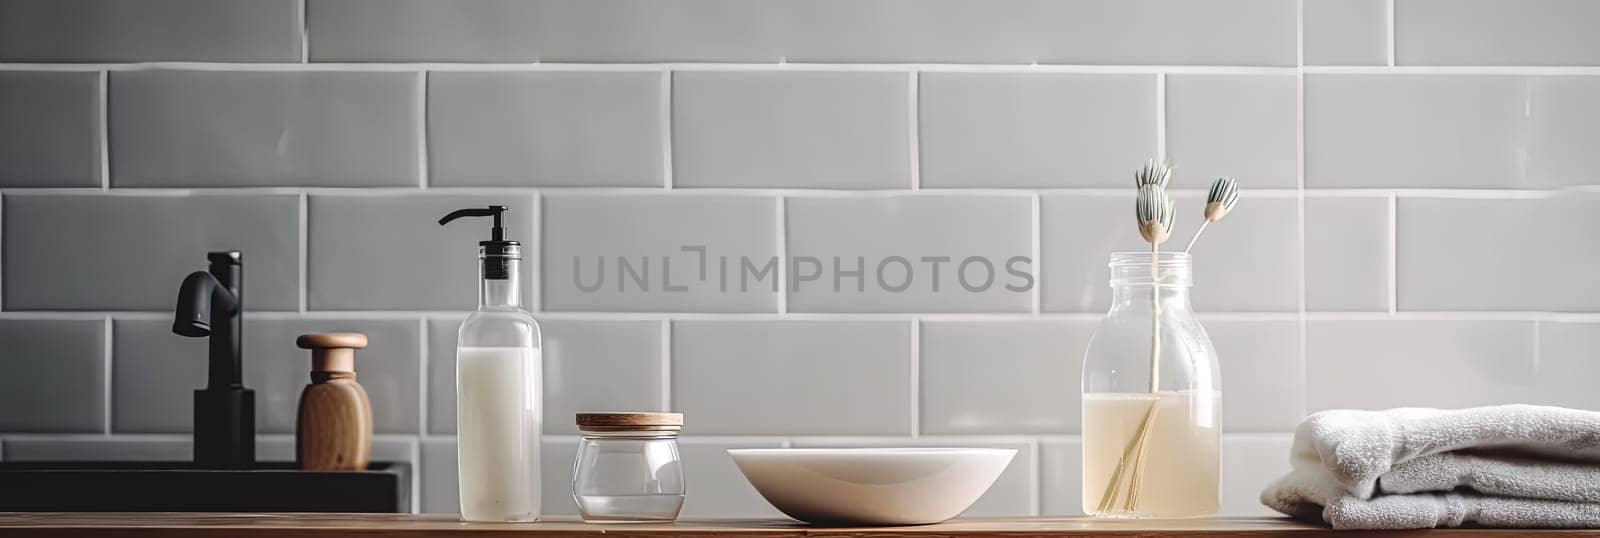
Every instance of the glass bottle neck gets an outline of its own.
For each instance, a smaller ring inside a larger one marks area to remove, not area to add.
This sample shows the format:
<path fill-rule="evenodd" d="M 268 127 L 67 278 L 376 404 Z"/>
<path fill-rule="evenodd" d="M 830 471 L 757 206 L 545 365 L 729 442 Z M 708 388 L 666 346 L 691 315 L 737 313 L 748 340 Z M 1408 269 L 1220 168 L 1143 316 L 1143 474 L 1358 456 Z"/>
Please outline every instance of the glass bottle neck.
<path fill-rule="evenodd" d="M 1189 286 L 1152 286 L 1144 283 L 1143 285 L 1130 285 L 1114 286 L 1112 296 L 1112 309 L 1129 306 L 1143 308 L 1148 308 L 1152 300 L 1152 293 L 1159 293 L 1158 299 L 1165 307 L 1174 308 L 1190 309 Z"/>
<path fill-rule="evenodd" d="M 480 282 L 479 309 L 494 308 L 518 308 L 521 304 L 520 279 L 520 260 L 515 258 L 501 258 L 499 262 L 505 265 L 505 278 L 501 279 L 485 278 L 484 263 L 490 263 L 484 258 L 480 258 Z"/>
<path fill-rule="evenodd" d="M 1113 292 L 1112 306 L 1114 310 L 1123 308 L 1147 310 L 1158 304 L 1163 308 L 1189 310 L 1189 291 L 1193 281 L 1189 254 L 1181 252 L 1165 251 L 1153 252 L 1113 252 L 1109 265 L 1111 276 L 1110 281 Z"/>

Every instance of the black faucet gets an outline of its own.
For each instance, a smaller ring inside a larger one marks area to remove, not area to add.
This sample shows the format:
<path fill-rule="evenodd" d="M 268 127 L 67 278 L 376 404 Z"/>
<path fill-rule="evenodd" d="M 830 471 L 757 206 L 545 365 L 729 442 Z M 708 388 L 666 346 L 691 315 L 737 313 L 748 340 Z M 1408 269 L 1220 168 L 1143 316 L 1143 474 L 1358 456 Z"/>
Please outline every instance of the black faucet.
<path fill-rule="evenodd" d="M 242 259 L 239 251 L 208 252 L 209 271 L 197 271 L 188 275 L 182 283 L 177 301 L 173 333 L 188 337 L 210 337 L 208 386 L 194 392 L 193 448 L 194 462 L 204 468 L 241 469 L 254 465 L 254 393 L 242 384 L 241 336 L 243 304 L 241 292 L 242 282 Z"/>

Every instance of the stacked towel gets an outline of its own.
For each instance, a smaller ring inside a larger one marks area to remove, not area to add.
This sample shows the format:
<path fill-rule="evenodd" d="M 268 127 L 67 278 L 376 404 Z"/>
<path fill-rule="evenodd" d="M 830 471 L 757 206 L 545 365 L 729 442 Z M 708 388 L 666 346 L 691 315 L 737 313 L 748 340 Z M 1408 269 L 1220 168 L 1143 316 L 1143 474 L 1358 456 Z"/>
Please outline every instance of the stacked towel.
<path fill-rule="evenodd" d="M 1408 408 L 1379 411 L 1337 410 L 1319 412 L 1306 419 L 1295 432 L 1291 458 L 1292 470 L 1262 491 L 1261 502 L 1288 515 L 1320 517 L 1337 529 L 1391 529 L 1451 527 L 1469 523 L 1497 527 L 1600 527 L 1600 413 L 1552 407 L 1510 405 L 1454 410 Z"/>

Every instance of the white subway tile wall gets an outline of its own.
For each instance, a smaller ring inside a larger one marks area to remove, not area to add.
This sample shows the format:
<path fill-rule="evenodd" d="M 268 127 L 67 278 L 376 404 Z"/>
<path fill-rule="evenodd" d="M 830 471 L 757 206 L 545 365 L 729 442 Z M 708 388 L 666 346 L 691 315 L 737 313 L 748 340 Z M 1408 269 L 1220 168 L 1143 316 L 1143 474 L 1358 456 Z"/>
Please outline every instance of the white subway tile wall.
<path fill-rule="evenodd" d="M 0 256 L 3 261 L 3 310 L 168 311 L 175 303 L 175 289 L 168 282 L 179 281 L 191 271 L 204 269 L 207 250 L 240 250 L 247 265 L 242 286 L 252 310 L 294 310 L 299 303 L 301 254 L 298 224 L 301 212 L 297 195 L 218 192 L 192 193 L 181 191 L 134 192 L 94 189 L 71 192 L 35 192 L 6 189 L 3 193 L 0 228 L 5 234 Z"/>
<path fill-rule="evenodd" d="M 1389 196 L 1373 196 L 1306 199 L 1303 210 L 1305 231 L 1305 276 L 1307 309 L 1318 311 L 1348 311 L 1387 312 L 1391 304 L 1389 280 L 1393 261 L 1389 247 L 1393 201 Z"/>
<path fill-rule="evenodd" d="M 685 427 L 694 432 L 718 435 L 756 434 L 861 435 L 909 434 L 914 430 L 916 389 L 913 383 L 912 328 L 910 322 L 870 321 L 674 321 L 671 335 L 673 408 L 686 414 Z"/>
<path fill-rule="evenodd" d="M 921 187 L 1113 187 L 1122 185 L 1128 162 L 1140 162 L 1156 152 L 1158 145 L 1155 100 L 1158 77 L 1146 74 L 968 73 L 927 72 L 920 75 L 919 120 Z"/>
<path fill-rule="evenodd" d="M 1308 409 L 1314 411 L 1335 408 L 1383 409 L 1393 407 L 1466 407 L 1509 402 L 1540 403 L 1558 395 L 1538 385 L 1545 367 L 1536 357 L 1537 321 L 1392 319 L 1334 320 L 1313 319 L 1307 322 L 1306 393 Z"/>
<path fill-rule="evenodd" d="M 456 510 L 453 351 L 456 327 L 474 301 L 475 243 L 487 237 L 487 222 L 434 223 L 449 208 L 506 203 L 508 235 L 524 243 L 525 302 L 544 323 L 546 397 L 543 488 L 548 514 L 575 514 L 568 485 L 580 410 L 669 410 L 686 412 L 687 516 L 776 517 L 723 454 L 732 447 L 944 445 L 1014 447 L 1021 453 L 971 515 L 1079 514 L 1079 373 L 1083 347 L 1108 302 L 1107 253 L 1144 248 L 1131 224 L 1130 173 L 1149 156 L 1174 160 L 1179 242 L 1195 230 L 1209 180 L 1234 174 L 1246 190 L 1241 205 L 1196 245 L 1194 302 L 1215 342 L 1225 379 L 1223 513 L 1264 514 L 1255 494 L 1286 465 L 1289 434 L 1305 413 L 1334 407 L 1453 406 L 1521 402 L 1600 408 L 1592 383 L 1600 341 L 1600 151 L 1600 35 L 1587 26 L 1600 12 L 1590 0 L 772 0 L 250 0 L 7 0 L 0 4 L 0 444 L 5 459 L 188 459 L 191 390 L 203 383 L 205 344 L 168 332 L 176 285 L 214 249 L 244 251 L 246 382 L 258 391 L 262 457 L 289 459 L 294 407 L 309 362 L 291 339 L 302 331 L 359 330 L 373 339 L 356 364 L 375 407 L 376 457 L 417 464 L 421 511 Z"/>
<path fill-rule="evenodd" d="M 1296 140 L 1296 78 L 1291 74 L 1251 75 L 1175 74 L 1166 77 L 1166 121 L 1167 155 L 1189 178 L 1210 178 L 1228 176 L 1247 179 L 1254 189 L 1291 189 L 1296 187 L 1298 167 Z M 1125 168 L 1127 159 L 1123 159 L 1117 170 Z M 1099 175 L 1114 177 L 1120 174 L 1105 173 Z"/>
<path fill-rule="evenodd" d="M 419 182 L 419 143 L 422 121 L 418 105 L 421 75 L 414 72 L 250 71 L 154 70 L 110 73 L 108 103 L 111 182 L 115 187 L 237 187 L 304 186 L 349 187 L 412 186 Z"/>
<path fill-rule="evenodd" d="M 1033 234 L 1029 199 L 1026 195 L 934 194 L 919 193 L 846 198 L 795 196 L 786 198 L 788 308 L 789 312 L 1028 312 L 1031 307 L 1029 250 Z"/>
<path fill-rule="evenodd" d="M 1245 320 L 1202 314 L 1201 321 L 1206 328 L 1221 362 L 1221 377 L 1224 381 L 1223 425 L 1227 432 L 1277 432 L 1292 431 L 1305 412 L 1306 383 L 1304 373 L 1305 369 L 1299 353 L 1301 336 L 1298 325 L 1294 319 L 1259 319 Z M 1275 380 L 1270 384 L 1259 380 Z"/>
<path fill-rule="evenodd" d="M 0 4 L 0 62 L 144 62 L 169 61 L 218 62 L 296 62 L 302 58 L 303 30 L 299 15 L 302 2 L 295 0 L 214 1 L 210 0 L 143 0 L 136 2 L 97 0 L 9 0 Z"/>
<path fill-rule="evenodd" d="M 100 130 L 103 119 L 101 76 L 93 72 L 0 71 L 0 118 L 6 118 L 0 125 L 0 187 L 98 187 L 101 182 L 101 164 L 104 160 Z"/>
<path fill-rule="evenodd" d="M 1388 26 L 1391 17 L 1390 0 L 1303 0 L 1303 60 L 1305 65 L 1389 65 Z"/>
<path fill-rule="evenodd" d="M 779 312 L 783 263 L 778 259 L 780 197 L 769 194 L 653 192 L 647 190 L 622 193 L 564 193 L 543 195 L 542 249 L 539 258 L 543 265 L 543 309 L 548 311 L 663 312 Z"/>
<path fill-rule="evenodd" d="M 436 72 L 428 74 L 428 144 L 431 186 L 446 187 L 493 186 L 520 187 L 659 187 L 665 180 L 662 131 L 665 120 L 660 104 L 666 87 L 664 70 L 619 72 L 506 72 L 502 71 Z"/>
<path fill-rule="evenodd" d="M 1600 17 L 1600 4 L 1583 0 L 1536 0 L 1530 3 L 1517 0 L 1395 0 L 1394 24 L 1405 31 L 1395 33 L 1395 65 L 1478 65 L 1600 66 L 1600 38 L 1579 21 L 1593 21 Z"/>
<path fill-rule="evenodd" d="M 1030 320 L 1022 321 L 927 321 L 920 324 L 920 432 L 927 434 L 1065 434 L 1078 432 L 1080 425 L 1080 399 L 1077 391 L 1062 388 L 1079 386 L 1083 355 L 1095 325 L 1092 321 Z"/>
<path fill-rule="evenodd" d="M 454 221 L 443 227 L 436 219 L 455 209 L 501 204 L 513 208 L 503 215 L 505 239 L 520 241 L 530 250 L 538 237 L 539 208 L 536 197 L 524 192 L 466 195 L 415 191 L 362 197 L 346 193 L 309 195 L 307 202 L 307 307 L 316 310 L 461 310 L 475 307 L 478 289 L 477 242 L 490 239 L 492 220 L 473 218 Z M 525 255 L 520 264 L 522 279 L 521 300 L 527 304 L 537 304 L 536 256 Z"/>
<path fill-rule="evenodd" d="M 1288 472 L 1290 468 L 1291 435 L 1263 434 L 1245 434 L 1241 435 L 1224 435 L 1222 448 L 1221 511 L 1228 514 L 1248 516 L 1277 516 L 1281 515 L 1258 502 L 1264 485 Z"/>
<path fill-rule="evenodd" d="M 1542 310 L 1576 312 L 1600 312 L 1600 281 L 1594 279 L 1600 264 L 1600 243 L 1593 232 L 1600 226 L 1600 194 L 1574 191 L 1557 191 L 1533 198 L 1511 200 L 1434 198 L 1423 196 L 1403 198 L 1397 202 L 1396 246 L 1398 309 L 1412 311 L 1487 310 Z"/>
<path fill-rule="evenodd" d="M 1045 516 L 1074 515 L 1083 515 L 1082 502 L 1082 484 L 1080 480 L 1082 465 L 1082 447 L 1080 439 L 1053 439 L 1041 441 L 1038 448 L 1039 456 L 1040 514 Z"/>
<path fill-rule="evenodd" d="M 673 186 L 678 187 L 756 187 L 854 189 L 896 189 L 911 186 L 909 155 L 909 73 L 836 72 L 752 72 L 718 71 L 674 73 L 672 94 Z"/>

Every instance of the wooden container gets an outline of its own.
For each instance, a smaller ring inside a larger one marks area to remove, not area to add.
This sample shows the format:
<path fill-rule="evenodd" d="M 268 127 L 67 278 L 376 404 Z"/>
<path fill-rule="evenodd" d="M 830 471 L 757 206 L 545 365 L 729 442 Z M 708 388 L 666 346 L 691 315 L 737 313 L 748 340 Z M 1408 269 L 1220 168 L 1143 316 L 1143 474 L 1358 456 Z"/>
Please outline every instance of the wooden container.
<path fill-rule="evenodd" d="M 367 347 L 367 336 L 357 333 L 318 333 L 298 336 L 297 347 L 312 350 L 311 384 L 305 387 L 300 398 L 296 432 L 296 458 L 299 468 L 306 470 L 366 470 L 370 456 L 373 424 L 370 402 L 364 389 L 357 383 L 354 368 L 354 350 Z"/>

